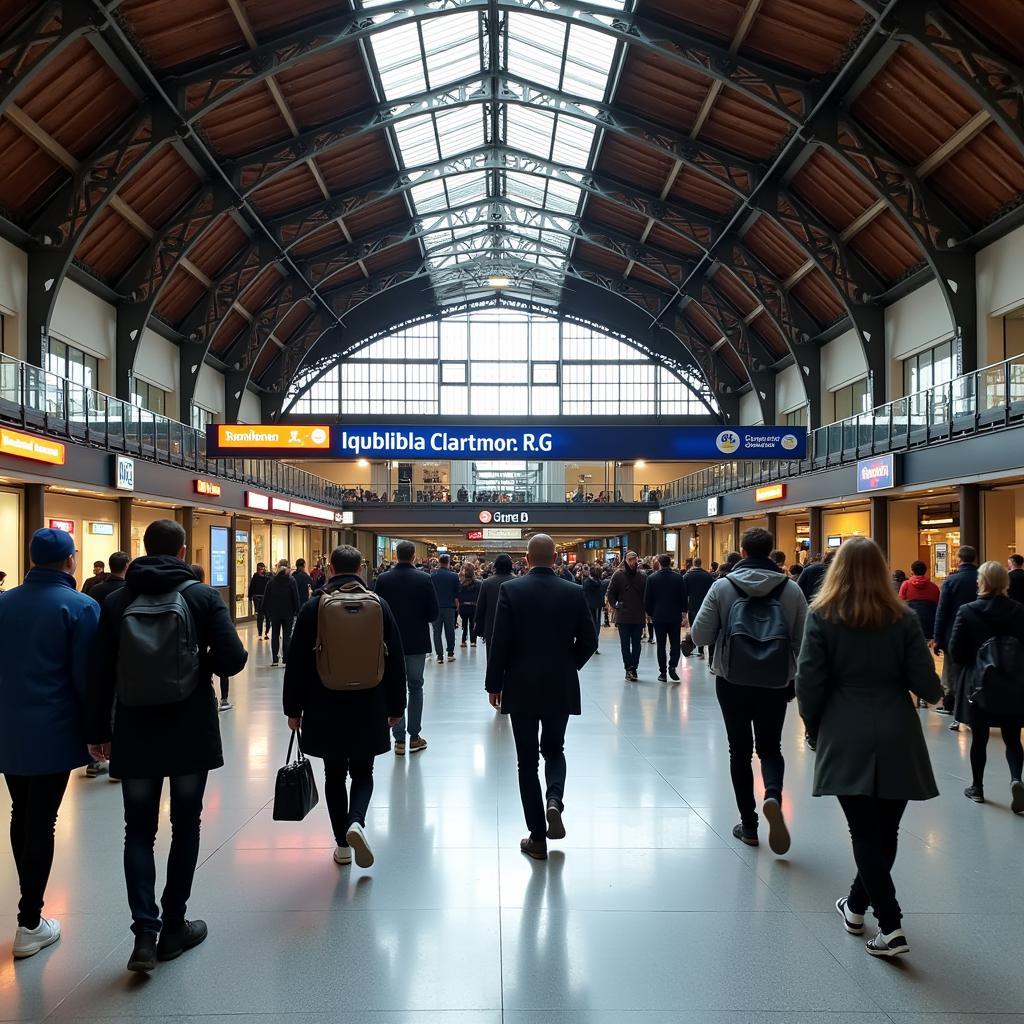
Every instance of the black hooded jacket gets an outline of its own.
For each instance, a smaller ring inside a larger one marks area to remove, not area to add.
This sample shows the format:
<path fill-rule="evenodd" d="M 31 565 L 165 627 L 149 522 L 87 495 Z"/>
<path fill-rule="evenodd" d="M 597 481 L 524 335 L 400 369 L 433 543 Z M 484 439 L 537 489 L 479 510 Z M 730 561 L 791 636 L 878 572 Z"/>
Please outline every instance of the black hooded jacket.
<path fill-rule="evenodd" d="M 189 697 L 179 703 L 152 707 L 121 707 L 115 697 L 121 620 L 125 609 L 138 594 L 163 594 L 195 578 L 187 564 L 174 556 L 144 556 L 131 562 L 123 587 L 108 596 L 102 608 L 94 650 L 87 701 L 87 739 L 92 745 L 112 741 L 110 773 L 117 778 L 163 777 L 207 771 L 223 765 L 216 699 L 211 676 L 234 676 L 244 668 L 248 656 L 238 636 L 227 608 L 215 589 L 198 583 L 181 594 L 193 617 L 200 653 L 201 681 Z"/>

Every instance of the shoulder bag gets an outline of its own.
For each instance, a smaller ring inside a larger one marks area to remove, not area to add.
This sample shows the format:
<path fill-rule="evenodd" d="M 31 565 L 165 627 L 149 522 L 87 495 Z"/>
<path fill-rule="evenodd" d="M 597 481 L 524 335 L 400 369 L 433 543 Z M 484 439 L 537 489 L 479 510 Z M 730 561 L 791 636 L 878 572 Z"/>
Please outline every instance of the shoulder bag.
<path fill-rule="evenodd" d="M 285 765 L 279 769 L 276 780 L 273 819 L 279 821 L 301 821 L 317 806 L 319 798 L 311 764 L 302 753 L 300 730 L 294 730 L 290 740 Z M 293 745 L 297 742 L 298 748 L 298 758 L 293 763 L 292 756 Z"/>

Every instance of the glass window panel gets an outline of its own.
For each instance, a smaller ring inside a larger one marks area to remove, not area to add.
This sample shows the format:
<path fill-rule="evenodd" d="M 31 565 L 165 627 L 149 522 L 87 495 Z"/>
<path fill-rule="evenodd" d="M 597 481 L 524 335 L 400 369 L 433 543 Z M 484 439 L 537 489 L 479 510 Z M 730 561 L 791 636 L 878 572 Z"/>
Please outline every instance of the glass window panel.
<path fill-rule="evenodd" d="M 374 53 L 387 99 L 411 95 L 426 90 L 426 82 L 417 26 L 413 23 L 386 30 L 376 35 L 373 41 Z"/>
<path fill-rule="evenodd" d="M 457 387 L 447 386 L 441 388 L 441 405 L 440 410 L 442 415 L 460 416 L 468 414 L 468 397 L 469 393 L 467 387 Z"/>
<path fill-rule="evenodd" d="M 442 382 L 445 384 L 453 384 L 466 383 L 467 369 L 465 362 L 446 362 L 442 364 Z"/>
<path fill-rule="evenodd" d="M 476 13 L 454 13 L 442 18 L 426 19 L 421 23 L 430 87 L 437 88 L 480 72 L 479 18 Z"/>
<path fill-rule="evenodd" d="M 515 12 L 508 15 L 508 68 L 514 74 L 547 87 L 559 86 L 564 40 L 564 30 L 559 30 L 550 23 L 538 24 L 538 19 L 530 15 Z"/>
<path fill-rule="evenodd" d="M 533 363 L 533 383 L 538 385 L 547 384 L 558 384 L 558 367 L 557 363 Z"/>
<path fill-rule="evenodd" d="M 556 387 L 535 387 L 531 389 L 530 395 L 531 401 L 530 415 L 559 416 L 559 403 L 560 389 Z"/>

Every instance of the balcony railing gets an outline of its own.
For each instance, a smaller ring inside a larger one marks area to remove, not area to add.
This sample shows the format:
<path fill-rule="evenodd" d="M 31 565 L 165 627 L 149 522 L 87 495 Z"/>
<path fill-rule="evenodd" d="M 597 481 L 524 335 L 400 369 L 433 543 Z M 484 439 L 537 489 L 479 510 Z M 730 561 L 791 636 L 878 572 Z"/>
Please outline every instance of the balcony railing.
<path fill-rule="evenodd" d="M 338 485 L 307 471 L 281 462 L 243 459 L 207 459 L 204 433 L 177 421 L 104 394 L 7 355 L 0 355 L 0 419 L 71 441 L 156 462 L 202 475 L 236 481 L 253 487 L 340 507 L 342 495 Z"/>
<path fill-rule="evenodd" d="M 774 482 L 873 456 L 946 442 L 977 433 L 1001 429 L 1024 422 L 1024 357 L 1014 357 L 902 398 L 887 402 L 872 410 L 810 431 L 807 457 L 801 461 L 764 460 L 721 463 L 665 484 L 662 504 L 697 500 L 749 487 Z"/>
<path fill-rule="evenodd" d="M 464 504 L 580 504 L 584 505 L 625 504 L 641 504 L 659 507 L 664 501 L 664 485 L 622 485 L 616 490 L 595 485 L 582 485 L 575 489 L 567 488 L 562 484 L 536 484 L 508 488 L 464 489 L 459 488 L 454 491 L 438 485 L 411 486 L 391 483 L 388 490 L 378 491 L 358 485 L 340 485 L 344 502 L 349 505 L 374 504 L 424 504 L 441 503 Z"/>

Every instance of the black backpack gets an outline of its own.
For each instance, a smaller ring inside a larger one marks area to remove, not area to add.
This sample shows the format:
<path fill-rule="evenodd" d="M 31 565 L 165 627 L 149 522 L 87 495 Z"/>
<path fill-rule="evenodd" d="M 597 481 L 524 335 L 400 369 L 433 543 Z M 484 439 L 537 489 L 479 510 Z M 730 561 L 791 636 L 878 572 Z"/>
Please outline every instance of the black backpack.
<path fill-rule="evenodd" d="M 1024 645 L 1015 636 L 992 636 L 980 645 L 971 677 L 967 699 L 970 705 L 987 714 L 1024 717 Z"/>
<path fill-rule="evenodd" d="M 130 707 L 149 707 L 178 703 L 188 698 L 196 689 L 200 680 L 199 649 L 193 617 L 182 595 L 185 590 L 199 583 L 189 579 L 167 593 L 148 595 L 138 594 L 123 611 L 120 627 L 117 672 L 117 697 L 120 704 Z"/>
<path fill-rule="evenodd" d="M 738 685 L 772 689 L 783 689 L 788 685 L 791 665 L 792 647 L 788 625 L 779 598 L 788 581 L 784 576 L 780 584 L 763 596 L 750 595 L 731 579 L 726 578 L 739 594 L 730 609 L 724 633 L 724 638 L 728 681 Z"/>

